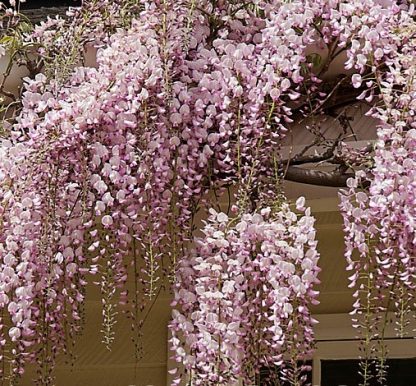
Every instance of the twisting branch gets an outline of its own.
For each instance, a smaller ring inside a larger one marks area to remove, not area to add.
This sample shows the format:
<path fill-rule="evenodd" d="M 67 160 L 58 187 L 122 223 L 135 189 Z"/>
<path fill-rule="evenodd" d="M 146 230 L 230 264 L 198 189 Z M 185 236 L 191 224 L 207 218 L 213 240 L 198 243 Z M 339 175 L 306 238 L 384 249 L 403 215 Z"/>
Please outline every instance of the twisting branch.
<path fill-rule="evenodd" d="M 302 168 L 295 166 L 289 166 L 284 176 L 284 179 L 289 181 L 320 186 L 337 187 L 346 187 L 346 183 L 349 178 L 354 177 L 354 173 L 347 173 L 343 174 L 337 171 L 327 172 L 316 170 L 311 170 Z"/>

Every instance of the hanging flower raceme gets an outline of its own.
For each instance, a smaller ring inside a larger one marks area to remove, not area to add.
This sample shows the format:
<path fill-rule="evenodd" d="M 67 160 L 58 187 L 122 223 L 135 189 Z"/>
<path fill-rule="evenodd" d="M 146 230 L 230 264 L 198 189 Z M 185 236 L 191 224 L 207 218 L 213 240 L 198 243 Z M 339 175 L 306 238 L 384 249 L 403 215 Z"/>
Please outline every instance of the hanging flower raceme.
<path fill-rule="evenodd" d="M 409 332 L 407 328 L 416 290 L 416 265 L 414 257 L 416 249 L 415 215 L 416 191 L 414 166 L 416 161 L 415 145 L 416 131 L 416 106 L 414 102 L 416 94 L 415 72 L 416 66 L 416 30 L 414 22 L 414 5 L 406 10 L 393 5 L 390 10 L 377 7 L 371 12 L 373 25 L 361 20 L 357 27 L 361 26 L 358 35 L 363 41 L 353 38 L 349 58 L 349 67 L 354 66 L 361 74 L 354 75 L 359 87 L 363 79 L 367 79 L 366 85 L 368 89 L 360 96 L 369 100 L 378 98 L 377 106 L 368 113 L 379 121 L 373 166 L 369 172 L 358 172 L 356 178 L 349 181 L 349 190 L 341 194 L 341 208 L 345 223 L 348 269 L 352 270 L 351 287 L 356 288 L 354 310 L 356 324 L 364 338 L 364 359 L 361 365 L 365 386 L 373 376 L 382 381 L 385 379 L 387 350 L 384 343 L 385 326 L 390 322 L 388 311 L 396 311 L 396 329 L 399 337 L 403 337 Z M 378 360 L 378 365 L 375 372 L 370 365 L 371 360 Z M 369 185 L 368 191 L 361 189 L 365 185 Z M 376 89 L 380 95 L 374 95 Z"/>
<path fill-rule="evenodd" d="M 231 181 L 237 180 L 254 189 L 260 175 L 265 179 L 275 180 L 270 162 L 279 161 L 278 146 L 286 131 L 285 124 L 290 121 L 291 109 L 290 104 L 300 96 L 300 83 L 308 82 L 311 93 L 316 89 L 305 53 L 306 47 L 316 39 L 317 33 L 312 24 L 314 18 L 320 11 L 318 6 L 306 11 L 306 7 L 300 3 L 274 5 L 261 3 L 254 10 L 220 2 L 217 9 L 208 8 L 206 11 L 218 17 L 218 30 L 215 40 L 208 34 L 206 13 L 202 13 L 197 20 L 205 20 L 200 24 L 196 21 L 195 32 L 191 40 L 190 61 L 186 62 L 188 82 L 199 86 L 190 88 L 190 108 L 194 113 L 193 130 L 187 129 L 183 136 L 204 144 L 203 152 L 198 160 L 198 166 L 204 167 L 211 157 L 212 166 L 208 163 L 214 175 L 227 175 Z M 253 164 L 257 171 L 255 176 L 252 171 Z M 229 181 L 222 176 L 222 183 Z"/>
<path fill-rule="evenodd" d="M 165 120 L 155 121 L 166 112 L 167 71 L 159 48 L 161 38 L 157 31 L 160 8 L 150 7 L 128 32 L 120 31 L 112 37 L 107 47 L 97 54 L 98 68 L 78 68 L 65 85 L 56 90 L 40 75 L 28 82 L 23 99 L 23 111 L 10 134 L 10 138 L 2 143 L 1 178 L 2 217 L 0 306 L 2 310 L 2 359 L 10 362 L 11 373 L 1 375 L 10 379 L 22 374 L 24 361 L 42 358 L 39 384 L 46 385 L 52 382 L 51 370 L 57 353 L 66 349 L 67 340 L 79 329 L 84 295 L 85 273 L 100 272 L 103 295 L 104 341 L 108 346 L 113 339 L 111 326 L 115 323 L 115 292 L 126 280 L 127 255 L 131 248 L 132 236 L 147 245 L 163 243 L 171 206 L 169 190 L 175 180 L 172 163 L 175 143 L 171 141 L 171 133 L 166 130 Z M 178 45 L 181 29 L 174 29 Z M 154 274 L 154 260 L 146 273 Z M 157 237 L 149 239 L 150 230 Z"/>
<path fill-rule="evenodd" d="M 108 39 L 117 29 L 128 27 L 132 19 L 138 16 L 145 6 L 140 1 L 134 0 L 127 2 L 119 0 L 82 0 L 82 7 L 70 7 L 66 13 L 66 17 L 58 16 L 54 18 L 49 17 L 33 27 L 33 31 L 27 34 L 25 41 L 36 47 L 37 56 L 42 59 L 43 71 L 50 77 L 52 82 L 58 87 L 62 85 L 72 73 L 74 67 L 83 64 L 87 60 L 91 60 L 91 53 L 87 53 L 88 50 L 94 51 L 94 47 L 106 44 Z"/>
<path fill-rule="evenodd" d="M 279 147 L 293 112 L 305 112 L 305 106 L 320 100 L 319 75 L 315 76 L 308 49 L 317 44 L 327 45 L 329 58 L 322 71 L 344 50 L 348 56 L 347 69 L 353 70 L 352 85 L 368 89 L 360 96 L 369 102 L 379 97 L 382 103 L 370 112 L 381 121 L 369 194 L 359 191 L 360 174 L 343 201 L 347 230 L 348 258 L 356 274 L 352 280 L 370 278 L 378 311 L 387 309 L 383 290 L 405 294 L 390 298 L 406 311 L 414 288 L 414 207 L 414 118 L 415 114 L 414 7 L 388 0 L 342 1 L 338 0 L 258 1 L 241 6 L 240 2 L 210 1 L 86 1 L 82 9 L 74 12 L 74 21 L 50 20 L 27 39 L 37 44 L 53 80 L 39 74 L 26 83 L 21 113 L 0 150 L 0 263 L 1 355 L 12 372 L 1 376 L 13 379 L 23 372 L 24 361 L 43 359 L 38 384 L 52 384 L 51 371 L 56 353 L 67 350 L 67 343 L 80 328 L 87 273 L 97 274 L 103 298 L 104 340 L 109 347 L 113 339 L 117 297 L 127 278 L 128 265 L 132 263 L 138 286 L 132 302 L 138 311 L 160 291 L 164 265 L 171 281 L 180 265 L 176 286 L 177 313 L 172 324 L 177 359 L 184 364 L 188 376 L 200 384 L 225 384 L 239 377 L 253 382 L 262 366 L 287 365 L 284 376 L 298 383 L 297 359 L 309 353 L 312 339 L 312 325 L 308 305 L 316 299 L 317 256 L 312 217 L 299 201 L 300 216 L 294 214 L 284 202 L 269 210 L 267 203 L 275 197 L 281 175 Z M 239 211 L 232 220 L 223 213 L 212 213 L 195 252 L 185 254 L 194 229 L 193 218 L 199 207 L 207 206 L 206 192 L 239 183 Z M 82 62 L 81 45 L 99 43 L 95 68 L 72 67 Z M 350 258 L 354 247 L 362 254 L 359 262 Z M 58 51 L 57 61 L 47 62 Z M 356 311 L 363 309 L 359 299 Z"/>
<path fill-rule="evenodd" d="M 302 212 L 299 216 L 285 204 L 273 209 L 267 207 L 257 212 L 244 214 L 239 218 L 230 218 L 224 213 L 211 210 L 209 219 L 203 231 L 205 236 L 196 240 L 196 250 L 181 264 L 175 289 L 174 316 L 171 325 L 172 336 L 171 340 L 175 359 L 184 366 L 183 379 L 191 379 L 194 385 L 224 385 L 235 384 L 241 378 L 250 385 L 257 380 L 261 367 L 279 368 L 271 377 L 283 377 L 301 385 L 301 370 L 297 362 L 310 356 L 313 343 L 313 321 L 308 308 L 316 302 L 317 293 L 314 288 L 319 270 L 317 264 L 319 256 L 316 247 L 314 220 L 310 215 L 310 210 L 303 207 L 304 199 L 299 199 L 297 208 Z"/>

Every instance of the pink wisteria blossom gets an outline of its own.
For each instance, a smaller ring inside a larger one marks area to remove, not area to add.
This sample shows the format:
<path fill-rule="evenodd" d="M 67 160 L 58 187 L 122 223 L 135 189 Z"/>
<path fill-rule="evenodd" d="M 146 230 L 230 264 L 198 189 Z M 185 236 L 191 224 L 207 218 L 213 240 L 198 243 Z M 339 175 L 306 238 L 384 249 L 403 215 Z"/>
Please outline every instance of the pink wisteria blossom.
<path fill-rule="evenodd" d="M 304 198 L 298 198 L 292 211 L 282 191 L 285 170 L 282 166 L 281 144 L 294 118 L 317 112 L 327 96 L 322 86 L 327 58 L 345 55 L 345 80 L 360 91 L 357 98 L 373 105 L 368 114 L 379 121 L 373 157 L 363 150 L 350 151 L 344 143 L 337 148 L 337 156 L 356 172 L 341 195 L 341 210 L 345 220 L 346 254 L 356 298 L 354 309 L 356 324 L 370 343 L 377 337 L 378 312 L 396 309 L 398 335 L 404 336 L 415 293 L 416 110 L 415 13 L 414 2 L 386 0 L 257 0 L 249 3 L 198 0 L 129 2 L 102 0 L 84 2 L 82 8 L 69 10 L 68 19 L 49 19 L 29 32 L 20 32 L 18 41 L 32 50 L 18 59 L 38 58 L 26 79 L 16 119 L 5 124 L 0 147 L 0 345 L 1 377 L 15 384 L 29 361 L 41 363 L 37 385 L 53 385 L 53 366 L 57 355 L 68 351 L 74 337 L 82 328 L 86 283 L 94 281 L 102 291 L 104 344 L 111 347 L 119 302 L 134 306 L 129 312 L 136 336 L 142 323 L 140 311 L 169 283 L 174 286 L 174 312 L 171 324 L 173 356 L 184 368 L 183 379 L 191 379 L 194 385 L 226 385 L 243 379 L 246 385 L 256 382 L 261 367 L 280 366 L 282 377 L 297 386 L 304 383 L 298 361 L 312 355 L 314 322 L 309 307 L 317 301 L 318 257 L 313 218 Z M 22 29 L 17 10 L 0 5 L 2 30 Z M 230 194 L 230 213 L 213 210 L 209 198 L 235 188 L 236 195 Z M 208 211 L 209 215 L 201 238 L 196 237 L 195 216 Z M 125 284 L 131 271 L 137 285 L 134 294 L 127 294 Z M 97 51 L 93 65 L 87 66 L 83 51 L 92 48 Z M 319 66 L 310 52 L 322 47 L 326 50 Z M 1 43 L 0 56 L 5 57 L 13 46 Z M 369 360 L 374 349 L 366 345 L 364 355 Z M 381 362 L 378 378 L 383 379 L 386 373 Z"/>
<path fill-rule="evenodd" d="M 196 240 L 196 249 L 181 263 L 175 288 L 174 315 L 171 325 L 172 335 L 171 341 L 175 359 L 183 364 L 186 376 L 194 385 L 225 385 L 236 384 L 240 378 L 251 385 L 256 380 L 262 367 L 280 366 L 283 374 L 275 374 L 297 382 L 301 381 L 300 369 L 284 367 L 284 360 L 296 365 L 298 361 L 309 357 L 313 344 L 313 320 L 308 310 L 310 304 L 316 303 L 317 291 L 313 288 L 318 282 L 317 274 L 320 270 L 317 265 L 319 257 L 316 247 L 314 220 L 310 215 L 310 209 L 303 208 L 304 213 L 299 216 L 290 210 L 289 205 L 285 204 L 280 209 L 263 208 L 260 212 L 246 213 L 239 218 L 230 218 L 224 213 L 217 213 L 213 210 L 203 230 L 204 237 Z M 289 338 L 294 332 L 299 336 L 296 340 Z"/>

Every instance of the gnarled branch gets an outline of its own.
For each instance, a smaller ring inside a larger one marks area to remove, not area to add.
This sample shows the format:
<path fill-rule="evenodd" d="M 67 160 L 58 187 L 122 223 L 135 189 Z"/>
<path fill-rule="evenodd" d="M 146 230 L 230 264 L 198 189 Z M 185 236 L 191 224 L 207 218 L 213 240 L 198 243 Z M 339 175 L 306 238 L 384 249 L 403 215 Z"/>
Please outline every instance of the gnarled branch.
<path fill-rule="evenodd" d="M 285 180 L 301 183 L 315 185 L 319 186 L 338 187 L 347 187 L 346 183 L 349 178 L 354 177 L 354 173 L 346 173 L 344 174 L 336 171 L 328 172 L 323 171 L 306 169 L 294 166 L 289 166 L 284 176 Z"/>

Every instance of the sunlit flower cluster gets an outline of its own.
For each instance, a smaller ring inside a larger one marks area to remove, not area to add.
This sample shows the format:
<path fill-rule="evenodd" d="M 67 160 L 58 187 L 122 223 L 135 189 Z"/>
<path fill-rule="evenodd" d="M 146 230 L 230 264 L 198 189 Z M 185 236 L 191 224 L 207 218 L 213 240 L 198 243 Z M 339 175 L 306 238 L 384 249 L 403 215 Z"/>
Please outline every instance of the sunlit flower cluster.
<path fill-rule="evenodd" d="M 385 358 L 384 335 L 376 331 L 387 322 L 387 317 L 376 317 L 390 310 L 395 310 L 398 336 L 403 337 L 409 332 L 407 328 L 416 288 L 416 264 L 414 259 L 416 244 L 415 210 L 416 198 L 415 150 L 416 130 L 416 80 L 416 30 L 414 20 L 414 5 L 408 13 L 395 6 L 392 13 L 375 9 L 369 24 L 365 18 L 361 22 L 361 41 L 353 41 L 349 62 L 362 72 L 368 90 L 361 96 L 368 100 L 376 98 L 376 106 L 368 113 L 379 120 L 373 160 L 374 164 L 371 170 L 357 172 L 356 178 L 349 181 L 349 190 L 341 193 L 341 209 L 344 216 L 346 236 L 346 255 L 352 274 L 350 278 L 352 287 L 356 288 L 354 310 L 356 317 L 356 325 L 367 339 L 379 339 L 379 344 L 375 349 L 380 355 L 382 363 L 375 375 L 380 379 L 385 379 Z M 366 347 L 367 360 L 372 354 L 371 347 Z M 378 85 L 379 95 L 374 94 L 374 84 Z M 363 185 L 369 185 L 368 191 L 362 189 Z M 356 79 L 361 83 L 361 75 L 356 75 Z"/>
<path fill-rule="evenodd" d="M 22 112 L 7 139 L 2 141 L 1 174 L 2 223 L 1 308 L 11 316 L 9 329 L 3 324 L 2 348 L 13 347 L 7 355 L 16 374 L 22 371 L 21 364 L 39 352 L 50 369 L 57 352 L 66 348 L 67 339 L 79 329 L 84 296 L 85 274 L 98 272 L 102 283 L 104 323 L 108 326 L 114 324 L 115 289 L 126 281 L 127 252 L 131 251 L 133 238 L 160 253 L 161 244 L 167 245 L 165 237 L 172 214 L 172 191 L 179 190 L 184 186 L 173 170 L 178 143 L 165 123 L 170 120 L 166 95 L 172 63 L 164 64 L 160 48 L 161 36 L 155 31 L 159 21 L 157 7 L 143 11 L 141 22 L 135 22 L 129 31 L 120 31 L 112 36 L 106 47 L 97 56 L 98 68 L 77 68 L 65 85 L 57 90 L 40 74 L 33 80 L 27 80 Z M 144 280 L 147 293 L 153 296 L 157 255 L 145 251 L 146 267 Z M 40 384 L 50 384 L 50 374 L 41 374 Z M 181 29 L 174 30 L 168 41 L 174 42 L 173 33 L 181 34 Z M 104 338 L 106 344 L 111 344 L 112 332 Z M 159 114 L 165 115 L 167 120 L 156 121 Z M 38 345 L 43 343 L 47 352 L 39 351 Z M 176 21 L 180 27 L 181 20 L 175 12 Z"/>
<path fill-rule="evenodd" d="M 415 48 L 414 6 L 402 1 L 379 0 L 351 1 L 334 0 L 227 2 L 198 1 L 102 1 L 86 1 L 81 11 L 71 11 L 69 20 L 49 20 L 27 35 L 28 44 L 35 47 L 45 71 L 26 79 L 19 116 L 0 143 L 0 357 L 11 371 L 0 376 L 16 381 L 28 360 L 41 362 L 38 384 L 53 385 L 52 369 L 57 353 L 68 351 L 68 343 L 82 327 L 85 287 L 91 273 L 102 290 L 104 344 L 111 346 L 119 296 L 124 303 L 128 300 L 124 285 L 130 269 L 138 285 L 131 304 L 139 311 L 167 282 L 174 283 L 175 305 L 172 342 L 175 359 L 183 364 L 187 376 L 197 385 L 225 385 L 241 379 L 254 383 L 262 366 L 280 366 L 283 376 L 295 385 L 302 384 L 298 360 L 309 356 L 313 338 L 310 305 L 316 302 L 317 260 L 314 221 L 301 198 L 294 214 L 281 194 L 283 171 L 279 146 L 295 113 L 306 115 L 325 98 L 319 78 L 335 56 L 347 54 L 345 67 L 353 87 L 364 90 L 358 98 L 375 105 L 369 114 L 380 120 L 374 159 L 365 162 L 372 170 L 358 171 L 341 200 L 346 227 L 347 259 L 359 294 L 363 278 L 372 278 L 370 301 L 381 310 L 386 309 L 385 290 L 403 313 L 411 306 L 415 283 L 415 143 Z M 193 252 L 196 213 L 211 206 L 207 198 L 237 184 L 236 206 L 232 216 L 212 211 Z M 83 49 L 94 46 L 98 51 L 94 67 L 83 66 Z M 329 59 L 317 68 L 309 52 L 324 46 Z M 362 166 L 360 151 L 351 155 L 351 167 Z M 356 311 L 362 314 L 363 300 L 357 295 Z M 0 55 L 6 55 L 8 47 L 0 46 Z M 368 185 L 371 179 L 368 193 L 359 189 Z M 360 259 L 352 257 L 356 248 Z"/>
<path fill-rule="evenodd" d="M 196 241 L 196 250 L 181 264 L 175 289 L 174 315 L 171 327 L 173 335 L 171 340 L 175 353 L 175 359 L 184 365 L 188 377 L 197 385 L 226 385 L 233 384 L 242 379 L 251 384 L 256 380 L 262 367 L 272 367 L 277 365 L 284 370 L 286 364 L 294 364 L 310 355 L 313 340 L 312 321 L 308 308 L 310 304 L 316 302 L 317 293 L 314 289 L 319 271 L 313 218 L 310 214 L 310 209 L 303 208 L 304 198 L 298 200 L 298 208 L 305 213 L 299 216 L 290 210 L 286 203 L 280 209 L 263 208 L 258 212 L 245 214 L 240 218 L 230 218 L 224 213 L 211 210 L 210 217 L 203 230 L 204 236 Z M 300 377 L 299 370 L 287 367 L 284 376 L 291 379 Z"/>

